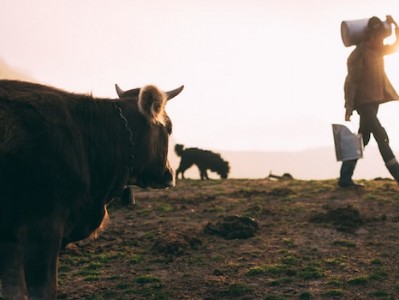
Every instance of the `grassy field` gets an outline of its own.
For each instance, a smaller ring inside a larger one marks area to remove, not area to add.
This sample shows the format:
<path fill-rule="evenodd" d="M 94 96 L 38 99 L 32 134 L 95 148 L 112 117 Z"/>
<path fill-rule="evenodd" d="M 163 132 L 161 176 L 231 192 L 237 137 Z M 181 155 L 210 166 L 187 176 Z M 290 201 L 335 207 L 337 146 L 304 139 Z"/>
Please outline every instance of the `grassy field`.
<path fill-rule="evenodd" d="M 272 300 L 293 299 L 399 299 L 399 188 L 395 182 L 387 180 L 364 181 L 365 188 L 359 191 L 337 189 L 335 181 L 207 180 L 180 180 L 175 188 L 165 191 L 135 189 L 136 205 L 129 208 L 123 207 L 117 200 L 109 207 L 110 223 L 99 238 L 70 245 L 60 256 L 59 299 L 256 299 Z"/>

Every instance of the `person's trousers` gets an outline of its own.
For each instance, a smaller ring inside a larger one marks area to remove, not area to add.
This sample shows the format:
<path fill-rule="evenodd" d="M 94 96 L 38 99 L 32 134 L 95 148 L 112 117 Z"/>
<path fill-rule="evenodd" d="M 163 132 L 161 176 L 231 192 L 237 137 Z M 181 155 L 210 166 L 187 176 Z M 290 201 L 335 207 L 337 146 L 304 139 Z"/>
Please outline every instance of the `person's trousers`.
<path fill-rule="evenodd" d="M 378 145 L 379 150 L 384 161 L 388 169 L 397 181 L 399 181 L 399 165 L 392 150 L 389 145 L 389 139 L 387 134 L 377 117 L 379 104 L 367 104 L 358 108 L 357 110 L 360 116 L 359 133 L 362 134 L 364 146 L 368 145 L 372 133 Z M 348 184 L 352 183 L 352 177 L 357 161 L 358 160 L 349 160 L 342 163 L 339 182 L 343 184 Z"/>

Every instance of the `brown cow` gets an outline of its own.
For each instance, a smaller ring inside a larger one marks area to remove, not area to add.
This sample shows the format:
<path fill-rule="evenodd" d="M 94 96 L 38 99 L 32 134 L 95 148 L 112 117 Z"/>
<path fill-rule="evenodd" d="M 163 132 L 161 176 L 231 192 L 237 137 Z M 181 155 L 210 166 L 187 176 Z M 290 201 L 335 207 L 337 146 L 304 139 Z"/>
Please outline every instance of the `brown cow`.
<path fill-rule="evenodd" d="M 43 85 L 17 81 L 0 80 L 0 272 L 4 298 L 9 299 L 56 299 L 58 253 L 68 243 L 84 239 L 96 232 L 107 215 L 107 206 L 112 199 L 120 196 L 125 186 L 133 184 L 143 187 L 165 188 L 174 186 L 174 177 L 167 160 L 168 139 L 173 126 L 165 111 L 165 104 L 170 95 L 177 95 L 173 91 L 165 93 L 151 85 L 138 89 L 138 94 L 121 99 L 102 99 L 84 95 L 74 94 Z"/>

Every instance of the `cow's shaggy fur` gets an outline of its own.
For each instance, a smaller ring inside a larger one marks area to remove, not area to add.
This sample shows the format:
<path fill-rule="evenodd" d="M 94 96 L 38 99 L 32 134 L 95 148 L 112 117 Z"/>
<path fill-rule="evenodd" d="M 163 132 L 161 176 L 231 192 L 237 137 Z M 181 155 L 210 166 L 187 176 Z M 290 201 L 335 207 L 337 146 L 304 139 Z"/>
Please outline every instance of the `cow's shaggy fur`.
<path fill-rule="evenodd" d="M 176 144 L 175 149 L 176 154 L 181 157 L 180 164 L 176 172 L 176 178 L 178 178 L 180 173 L 184 180 L 184 172 L 194 164 L 198 167 L 200 174 L 201 180 L 209 179 L 207 172 L 209 170 L 218 173 L 222 179 L 227 179 L 230 168 L 228 162 L 222 159 L 221 155 L 208 150 L 204 150 L 197 148 L 190 148 L 184 149 L 184 145 Z"/>

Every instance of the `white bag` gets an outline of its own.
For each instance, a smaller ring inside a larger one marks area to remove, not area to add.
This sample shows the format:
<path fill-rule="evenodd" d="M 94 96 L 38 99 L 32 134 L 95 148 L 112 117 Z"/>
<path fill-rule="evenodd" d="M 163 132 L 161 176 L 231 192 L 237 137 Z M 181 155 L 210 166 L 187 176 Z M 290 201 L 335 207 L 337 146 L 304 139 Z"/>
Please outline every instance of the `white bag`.
<path fill-rule="evenodd" d="M 358 159 L 363 157 L 363 150 L 364 148 L 362 136 L 361 134 L 356 134 L 351 132 L 346 126 L 338 124 L 332 124 L 333 133 L 335 146 L 336 157 L 337 161 L 344 161 Z"/>

